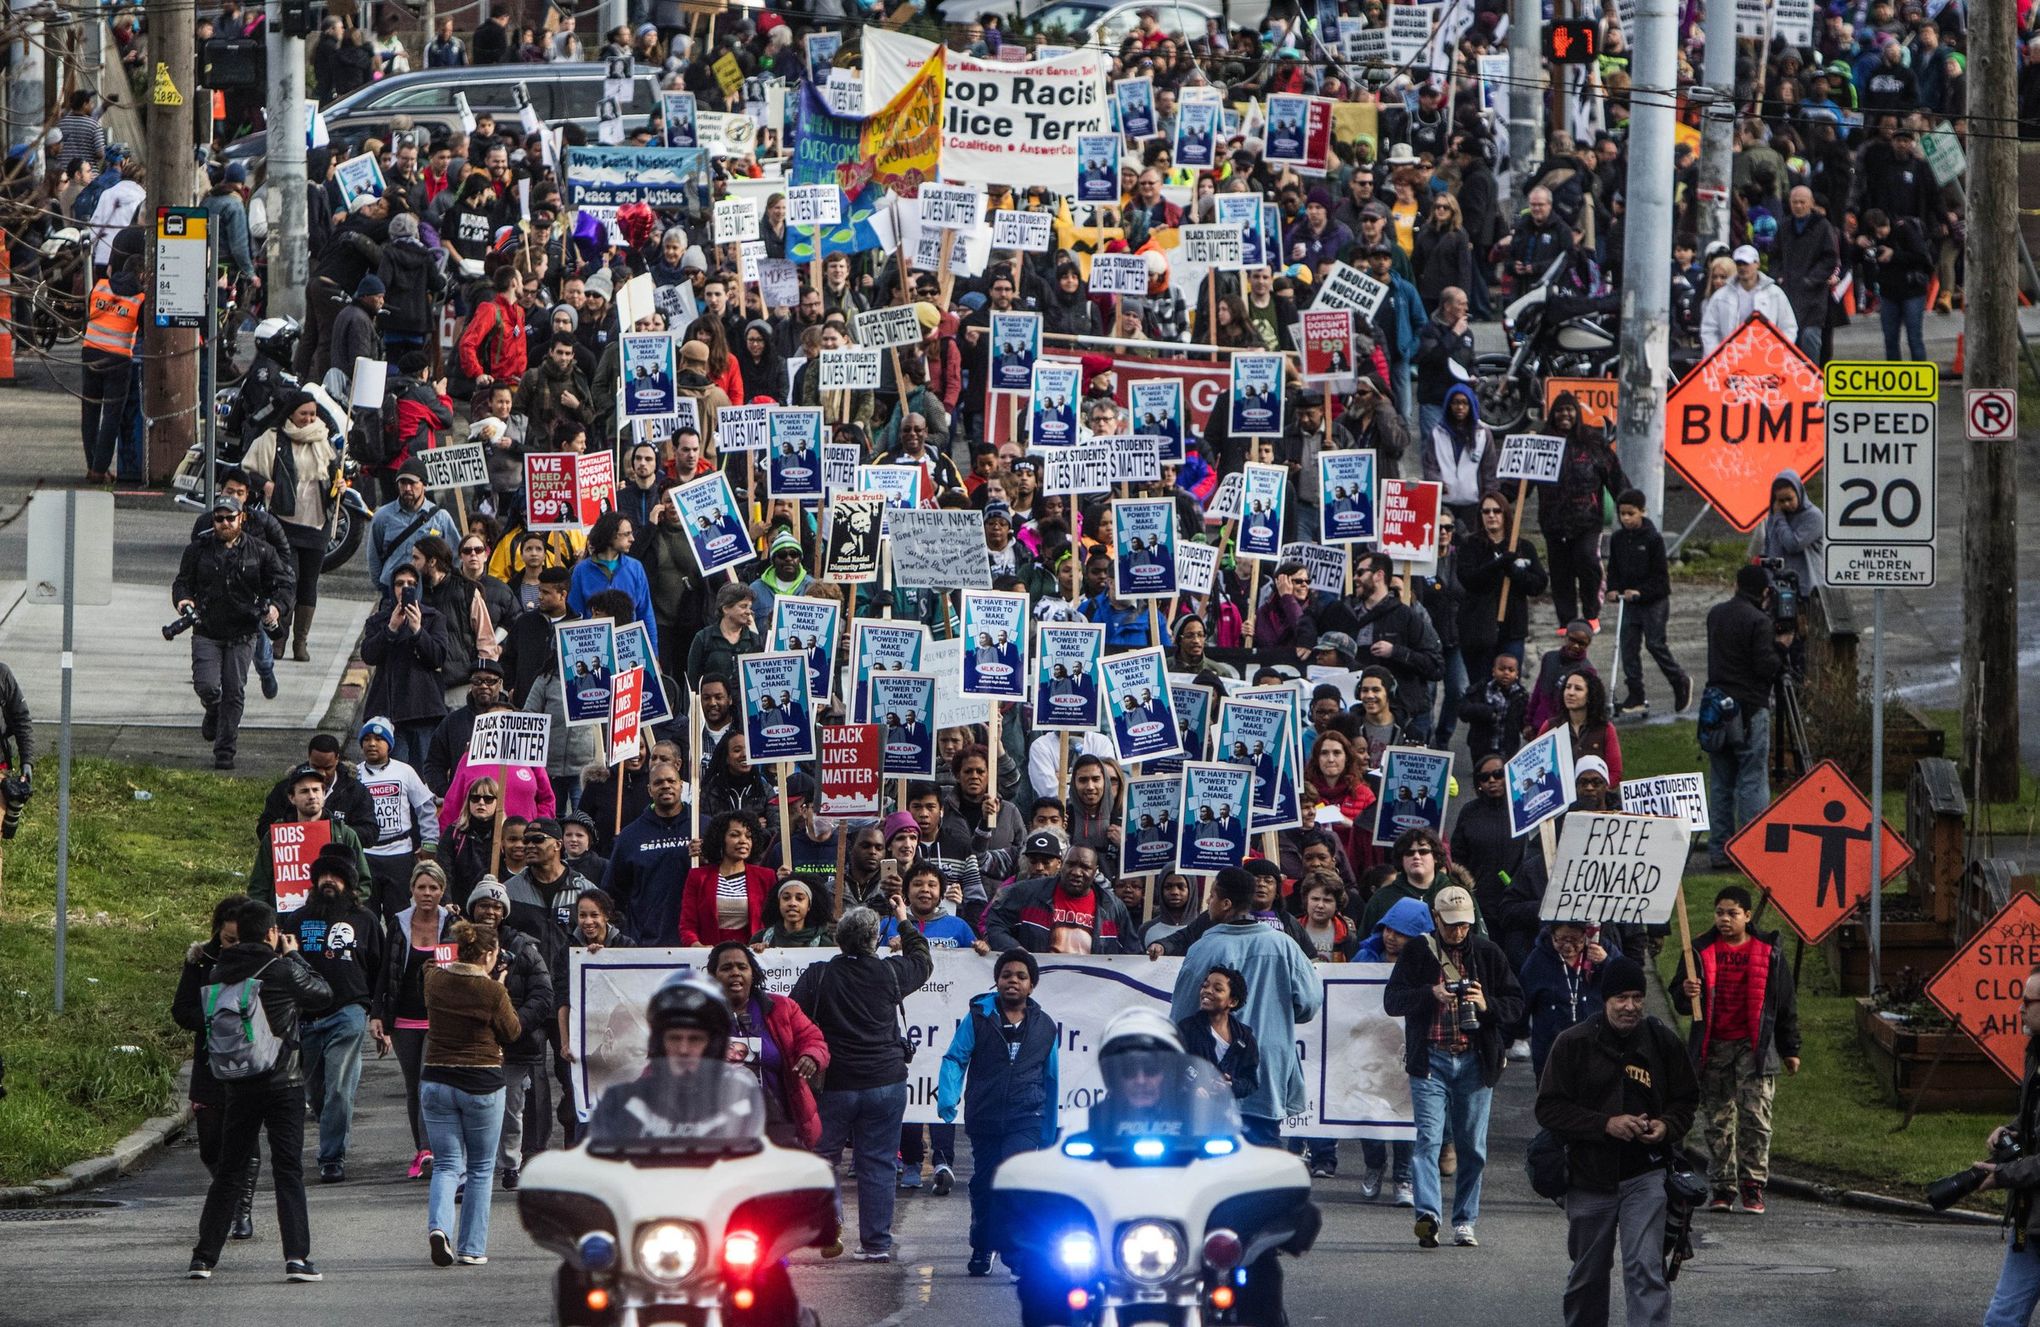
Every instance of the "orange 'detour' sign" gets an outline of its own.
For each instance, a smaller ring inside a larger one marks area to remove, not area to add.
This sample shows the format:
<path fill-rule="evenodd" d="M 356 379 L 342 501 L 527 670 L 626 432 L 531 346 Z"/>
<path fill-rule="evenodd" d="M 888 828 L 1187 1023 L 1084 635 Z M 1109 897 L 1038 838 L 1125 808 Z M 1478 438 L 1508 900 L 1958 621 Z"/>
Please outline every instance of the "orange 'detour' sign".
<path fill-rule="evenodd" d="M 1809 481 L 1823 464 L 1825 443 L 1822 371 L 1770 322 L 1759 315 L 1751 317 L 1673 388 L 1667 400 L 1666 461 L 1739 532 L 1751 532 L 1769 511 L 1771 484 L 1780 471 L 1791 469 Z"/>
<path fill-rule="evenodd" d="M 1619 381 L 1613 378 L 1588 378 L 1552 377 L 1545 380 L 1544 413 L 1548 420 L 1553 403 L 1560 394 L 1571 393 L 1577 401 L 1583 423 L 1610 431 L 1618 427 Z"/>

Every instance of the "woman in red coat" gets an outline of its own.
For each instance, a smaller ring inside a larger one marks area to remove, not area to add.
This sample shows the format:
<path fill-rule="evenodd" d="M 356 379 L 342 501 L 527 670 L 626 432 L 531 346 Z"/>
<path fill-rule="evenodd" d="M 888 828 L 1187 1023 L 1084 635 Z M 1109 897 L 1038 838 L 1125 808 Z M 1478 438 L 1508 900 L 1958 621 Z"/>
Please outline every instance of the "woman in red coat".
<path fill-rule="evenodd" d="M 764 927 L 766 909 L 776 886 L 776 874 L 768 868 L 751 864 L 751 859 L 763 850 L 764 832 L 758 820 L 747 812 L 736 811 L 714 817 L 703 838 L 699 860 L 706 864 L 690 869 L 684 883 L 679 918 L 679 939 L 682 946 L 713 945 L 728 941 L 744 942 Z"/>
<path fill-rule="evenodd" d="M 768 1136 L 781 1146 L 813 1148 L 821 1137 L 821 1122 L 812 1084 L 829 1065 L 830 1055 L 821 1029 L 790 999 L 765 993 L 763 970 L 744 944 L 732 941 L 717 945 L 708 956 L 707 969 L 723 988 L 733 1011 L 734 1021 L 728 1054 L 732 1062 L 747 1063 L 758 1073 L 768 1102 Z"/>
<path fill-rule="evenodd" d="M 1305 783 L 1321 804 L 1336 807 L 1348 822 L 1342 826 L 1325 826 L 1339 836 L 1356 871 L 1364 865 L 1363 854 L 1372 852 L 1372 824 L 1375 795 L 1365 780 L 1368 762 L 1365 746 L 1356 743 L 1334 728 L 1317 733 L 1305 773 Z"/>

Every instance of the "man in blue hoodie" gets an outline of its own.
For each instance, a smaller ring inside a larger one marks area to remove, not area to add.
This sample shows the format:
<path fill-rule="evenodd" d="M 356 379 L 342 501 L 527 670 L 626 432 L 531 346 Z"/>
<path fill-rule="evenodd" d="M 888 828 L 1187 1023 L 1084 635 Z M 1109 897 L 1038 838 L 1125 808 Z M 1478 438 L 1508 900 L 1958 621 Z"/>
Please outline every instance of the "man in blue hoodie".
<path fill-rule="evenodd" d="M 614 899 L 626 922 L 625 929 L 648 946 L 676 942 L 680 905 L 687 873 L 692 865 L 689 827 L 685 810 L 681 772 L 676 766 L 662 761 L 652 766 L 647 786 L 652 803 L 617 836 L 601 887 Z"/>
<path fill-rule="evenodd" d="M 997 1238 L 992 1185 L 998 1166 L 1011 1155 L 1052 1145 L 1057 1135 L 1059 1033 L 1054 1022 L 1031 997 L 1040 976 L 1037 961 L 1027 950 L 1015 948 L 1002 953 L 995 967 L 995 990 L 972 998 L 969 1016 L 960 1023 L 942 1060 L 938 1090 L 938 1113 L 945 1122 L 953 1122 L 960 1102 L 966 1107 L 965 1128 L 972 1154 L 969 1276 L 988 1276 Z"/>

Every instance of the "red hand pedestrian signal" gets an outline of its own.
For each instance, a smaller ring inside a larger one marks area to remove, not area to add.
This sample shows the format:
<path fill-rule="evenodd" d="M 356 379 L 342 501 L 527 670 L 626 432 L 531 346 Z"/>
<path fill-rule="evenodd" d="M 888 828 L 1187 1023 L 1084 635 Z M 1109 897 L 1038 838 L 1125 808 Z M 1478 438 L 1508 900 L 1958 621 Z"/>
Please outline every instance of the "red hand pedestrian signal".
<path fill-rule="evenodd" d="M 1593 62 L 1597 55 L 1597 30 L 1594 22 L 1585 20 L 1561 20 L 1550 23 L 1546 29 L 1545 56 L 1548 61 L 1561 64 L 1581 64 Z"/>

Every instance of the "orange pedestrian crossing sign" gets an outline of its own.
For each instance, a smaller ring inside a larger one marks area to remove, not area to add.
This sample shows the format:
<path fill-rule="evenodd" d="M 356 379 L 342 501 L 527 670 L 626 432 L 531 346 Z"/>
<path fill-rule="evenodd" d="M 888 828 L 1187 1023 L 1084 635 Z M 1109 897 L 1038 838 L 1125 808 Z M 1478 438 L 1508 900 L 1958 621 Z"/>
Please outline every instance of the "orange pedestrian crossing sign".
<path fill-rule="evenodd" d="M 2040 898 L 2022 891 L 2014 895 L 2006 907 L 1977 930 L 1966 945 L 1939 970 L 1924 988 L 1928 998 L 1985 1051 L 2014 1081 L 2021 1081 L 2024 1073 L 2023 1057 L 2029 1039 L 2024 1029 L 2022 999 L 2027 972 L 2040 964 Z"/>
<path fill-rule="evenodd" d="M 1750 879 L 1765 890 L 1793 928 L 1809 944 L 1818 944 L 1870 896 L 1870 837 L 1874 820 L 1868 802 L 1833 760 L 1824 760 L 1813 767 L 1725 845 L 1727 854 Z M 1914 856 L 1902 837 L 1879 819 L 1874 824 L 1883 834 L 1881 867 L 1886 881 L 1905 869 Z"/>

